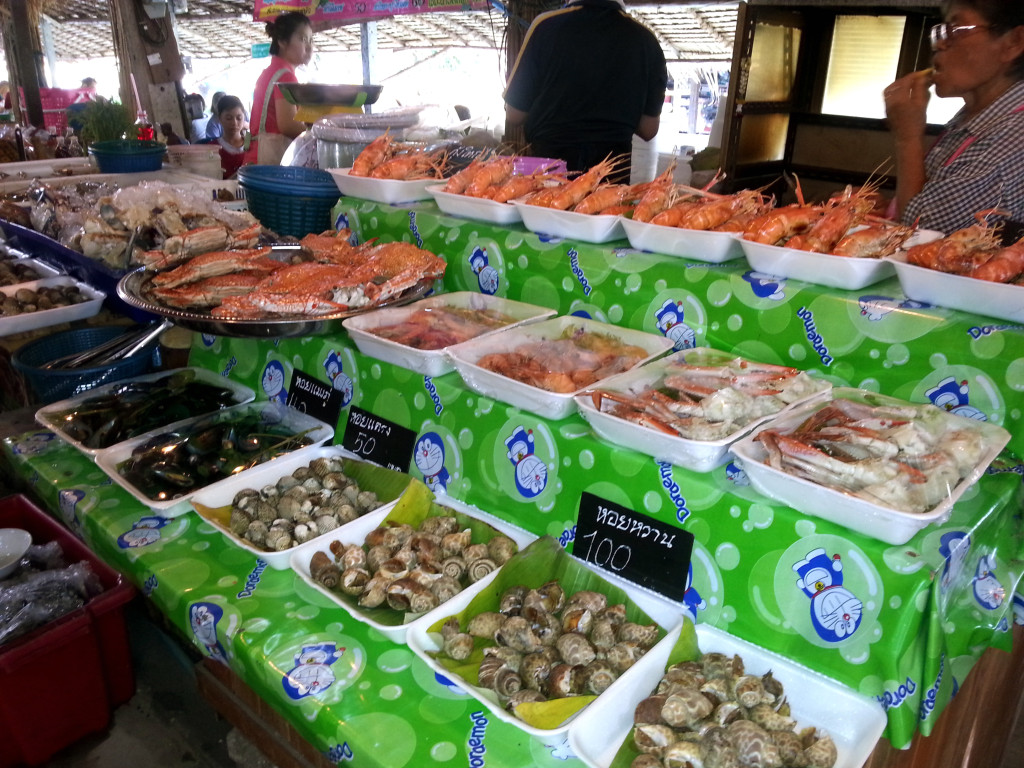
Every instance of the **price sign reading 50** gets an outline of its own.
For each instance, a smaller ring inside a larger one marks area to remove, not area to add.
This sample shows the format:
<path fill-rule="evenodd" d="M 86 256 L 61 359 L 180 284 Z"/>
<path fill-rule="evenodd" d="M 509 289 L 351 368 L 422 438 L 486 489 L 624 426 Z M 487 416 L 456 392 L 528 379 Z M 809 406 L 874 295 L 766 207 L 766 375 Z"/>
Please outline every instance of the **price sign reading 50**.
<path fill-rule="evenodd" d="M 368 461 L 399 471 L 407 472 L 411 463 L 416 436 L 413 431 L 356 406 L 351 405 L 342 442 L 343 447 Z"/>
<path fill-rule="evenodd" d="M 571 545 L 571 554 L 602 569 L 657 592 L 673 601 L 681 601 L 686 590 L 686 582 L 694 536 L 687 531 L 588 493 L 584 491 L 580 500 L 575 539 Z"/>
<path fill-rule="evenodd" d="M 376 446 L 376 439 L 363 431 L 357 432 L 353 442 L 353 446 L 351 450 L 358 455 L 365 457 L 373 456 Z"/>

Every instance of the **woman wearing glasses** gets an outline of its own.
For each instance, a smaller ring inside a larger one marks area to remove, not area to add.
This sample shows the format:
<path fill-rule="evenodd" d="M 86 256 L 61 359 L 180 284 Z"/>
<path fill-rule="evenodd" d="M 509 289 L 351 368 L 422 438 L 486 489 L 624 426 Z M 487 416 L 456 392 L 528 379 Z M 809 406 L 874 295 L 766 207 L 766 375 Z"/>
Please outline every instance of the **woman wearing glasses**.
<path fill-rule="evenodd" d="M 943 4 L 943 23 L 932 28 L 933 69 L 906 75 L 885 88 L 884 96 L 889 125 L 894 138 L 897 169 L 896 207 L 900 218 L 906 223 L 949 233 L 976 223 L 975 213 L 998 207 L 1010 221 L 1024 222 L 1024 0 L 947 0 Z M 932 147 L 925 133 L 925 114 L 931 84 L 939 97 L 961 97 L 965 103 Z"/>

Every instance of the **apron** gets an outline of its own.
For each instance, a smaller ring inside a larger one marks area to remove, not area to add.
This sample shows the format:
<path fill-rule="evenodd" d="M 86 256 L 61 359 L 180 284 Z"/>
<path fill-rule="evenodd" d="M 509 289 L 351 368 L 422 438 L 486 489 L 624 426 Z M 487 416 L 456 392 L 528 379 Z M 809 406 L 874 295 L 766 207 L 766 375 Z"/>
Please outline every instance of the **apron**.
<path fill-rule="evenodd" d="M 269 82 L 260 118 L 256 137 L 257 141 L 257 155 L 256 162 L 260 165 L 278 165 L 292 140 L 281 133 L 266 133 L 266 124 L 268 111 L 272 102 L 273 90 L 281 77 L 290 71 L 283 67 L 275 73 Z"/>

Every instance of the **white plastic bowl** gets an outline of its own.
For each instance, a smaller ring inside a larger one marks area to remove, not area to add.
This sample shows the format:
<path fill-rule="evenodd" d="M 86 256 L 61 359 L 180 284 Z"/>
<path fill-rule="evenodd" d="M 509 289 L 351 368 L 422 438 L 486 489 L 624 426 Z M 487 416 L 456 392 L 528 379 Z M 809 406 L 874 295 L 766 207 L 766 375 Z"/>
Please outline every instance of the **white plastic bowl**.
<path fill-rule="evenodd" d="M 18 528 L 1 528 L 0 533 L 0 579 L 4 578 L 14 571 L 21 559 L 32 543 L 32 536 L 28 531 Z"/>
<path fill-rule="evenodd" d="M 83 319 L 94 316 L 99 312 L 106 294 L 87 284 L 66 276 L 56 276 L 0 288 L 0 293 L 10 296 L 23 289 L 37 290 L 44 287 L 75 286 L 87 299 L 77 304 L 15 315 L 0 318 L 0 336 L 5 336 Z"/>

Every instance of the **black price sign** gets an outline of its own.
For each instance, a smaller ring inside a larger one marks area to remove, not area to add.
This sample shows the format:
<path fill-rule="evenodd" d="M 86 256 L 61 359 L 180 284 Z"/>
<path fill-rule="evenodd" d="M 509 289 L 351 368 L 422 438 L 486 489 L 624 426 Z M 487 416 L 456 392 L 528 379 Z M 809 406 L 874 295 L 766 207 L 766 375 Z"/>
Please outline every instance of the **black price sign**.
<path fill-rule="evenodd" d="M 343 447 L 368 461 L 402 472 L 408 472 L 414 449 L 416 433 L 410 430 L 353 405 L 349 411 L 348 419 L 342 443 Z"/>
<path fill-rule="evenodd" d="M 447 163 L 449 170 L 449 176 L 465 168 L 475 159 L 486 153 L 492 151 L 487 148 L 474 147 L 459 145 L 450 148 L 447 152 Z"/>
<path fill-rule="evenodd" d="M 571 553 L 577 557 L 600 568 L 654 591 L 677 603 L 683 599 L 694 538 L 692 533 L 664 523 L 584 491 L 580 500 L 576 531 Z"/>
<path fill-rule="evenodd" d="M 292 376 L 291 384 L 288 390 L 286 405 L 335 427 L 338 421 L 344 398 L 344 393 L 334 389 L 329 385 L 311 377 L 296 368 Z"/>

